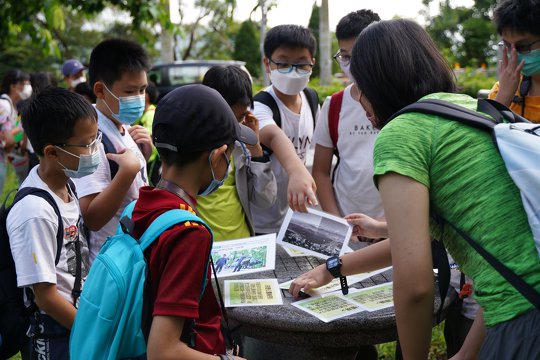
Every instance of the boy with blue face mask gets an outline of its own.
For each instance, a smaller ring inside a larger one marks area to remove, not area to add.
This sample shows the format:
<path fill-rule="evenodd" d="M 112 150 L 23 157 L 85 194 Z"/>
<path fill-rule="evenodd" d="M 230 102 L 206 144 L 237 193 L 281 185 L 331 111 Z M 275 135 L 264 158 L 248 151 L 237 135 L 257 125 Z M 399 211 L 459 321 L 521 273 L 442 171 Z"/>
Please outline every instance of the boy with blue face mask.
<path fill-rule="evenodd" d="M 39 165 L 33 168 L 23 183 L 20 189 L 35 188 L 45 190 L 57 206 L 62 222 L 51 205 L 44 198 L 29 194 L 15 204 L 9 212 L 6 223 L 10 246 L 16 269 L 17 286 L 25 289 L 27 299 L 33 298 L 37 308 L 36 321 L 31 328 L 32 337 L 27 339 L 28 346 L 21 351 L 23 358 L 58 359 L 69 359 L 68 347 L 70 331 L 77 309 L 78 295 L 89 269 L 88 248 L 78 202 L 72 186 L 68 184 L 70 178 L 89 176 L 99 166 L 99 138 L 96 110 L 77 94 L 58 88 L 49 88 L 42 91 L 30 101 L 24 111 L 22 118 L 24 129 L 39 159 Z M 63 241 L 60 249 L 57 236 L 60 231 Z"/>
<path fill-rule="evenodd" d="M 519 1 L 505 0 L 498 5 L 494 12 L 494 20 L 498 33 L 503 37 L 499 45 L 502 51 L 502 59 L 499 63 L 499 81 L 494 86 L 488 98 L 497 100 L 519 114 L 533 122 L 540 123 L 540 28 L 538 20 L 540 16 L 540 3 L 535 0 L 527 0 Z"/>
<path fill-rule="evenodd" d="M 152 221 L 167 210 L 180 209 L 196 214 L 197 196 L 208 196 L 222 185 L 227 176 L 231 156 L 236 140 L 253 146 L 258 143 L 257 137 L 251 129 L 239 123 L 230 107 L 217 91 L 203 85 L 188 85 L 176 89 L 166 95 L 160 102 L 154 117 L 152 136 L 162 162 L 162 178 L 156 187 L 142 187 L 133 211 L 134 235 L 137 239 L 148 228 Z M 145 316 L 149 320 L 142 330 L 147 336 L 147 358 L 152 359 L 242 359 L 232 355 L 225 356 L 225 345 L 221 330 L 221 311 L 211 284 L 211 270 L 208 258 L 212 247 L 212 235 L 205 226 L 197 222 L 186 222 L 173 226 L 161 234 L 145 252 L 148 268 L 145 300 L 149 305 Z"/>
<path fill-rule="evenodd" d="M 296 25 L 281 25 L 273 28 L 267 33 L 264 42 L 264 64 L 272 85 L 264 90 L 274 99 L 281 118 L 281 127 L 277 123 L 271 108 L 255 99 L 253 113 L 259 121 L 260 141 L 266 148 L 273 152 L 270 157 L 271 167 L 277 182 L 277 200 L 269 210 L 253 205 L 252 211 L 256 233 L 278 232 L 289 206 L 294 210 L 307 212 L 306 205 L 317 205 L 315 183 L 305 165 L 311 145 L 316 113 L 312 113 L 306 94 L 302 91 L 307 87 L 315 60 L 314 56 L 316 41 L 309 29 Z"/>
<path fill-rule="evenodd" d="M 104 145 L 100 147 L 99 156 L 101 160 L 97 171 L 90 176 L 76 180 L 81 206 L 81 210 L 85 223 L 90 230 L 90 260 L 93 261 L 107 237 L 114 234 L 121 214 L 126 205 L 138 197 L 139 188 L 148 184 L 147 178 L 146 163 L 152 152 L 151 138 L 147 129 L 139 125 L 130 126 L 143 114 L 145 106 L 145 89 L 147 85 L 146 71 L 150 68 L 148 56 L 142 47 L 134 42 L 112 38 L 99 43 L 91 54 L 88 71 L 90 84 L 97 98 L 95 107 L 98 115 L 98 125 L 104 139 L 111 143 L 115 152 L 106 153 Z M 114 172 L 111 162 L 117 162 L 118 171 Z"/>

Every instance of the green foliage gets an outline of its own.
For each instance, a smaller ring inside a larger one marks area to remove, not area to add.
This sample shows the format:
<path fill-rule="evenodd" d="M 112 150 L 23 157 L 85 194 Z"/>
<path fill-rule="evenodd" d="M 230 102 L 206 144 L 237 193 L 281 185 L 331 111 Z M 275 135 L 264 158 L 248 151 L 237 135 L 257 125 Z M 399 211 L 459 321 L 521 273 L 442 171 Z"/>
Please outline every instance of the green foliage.
<path fill-rule="evenodd" d="M 319 30 L 320 8 L 315 0 L 313 5 L 311 15 L 309 20 L 308 27 L 312 32 L 316 40 L 315 57 L 319 56 L 320 53 L 319 48 L 319 41 L 320 37 Z M 312 77 L 320 77 L 320 67 L 316 65 L 313 69 Z"/>
<path fill-rule="evenodd" d="M 428 359 L 433 360 L 447 360 L 446 351 L 446 344 L 444 338 L 444 321 L 442 323 L 434 327 L 432 331 L 432 337 L 431 344 L 429 352 Z M 395 358 L 396 342 L 392 342 L 376 345 L 378 353 L 378 358 L 381 360 L 391 360 Z"/>
<path fill-rule="evenodd" d="M 485 0 L 475 0 L 475 4 L 472 8 L 460 7 L 454 7 L 450 4 L 450 0 L 439 0 L 439 7 L 440 13 L 434 17 L 430 17 L 427 10 L 424 12 L 427 24 L 426 29 L 437 45 L 452 63 L 458 63 L 462 66 L 469 66 L 478 67 L 484 64 L 488 65 L 494 63 L 496 56 L 496 51 L 495 47 L 496 37 L 495 29 L 490 18 L 491 12 L 495 5 L 495 1 Z M 424 5 L 428 6 L 433 0 L 423 0 Z"/>
<path fill-rule="evenodd" d="M 467 68 L 462 71 L 458 72 L 456 75 L 458 87 L 459 87 L 461 92 L 469 95 L 476 98 L 479 90 L 486 89 L 491 89 L 497 80 L 494 75 L 486 71 Z"/>
<path fill-rule="evenodd" d="M 235 39 L 233 57 L 234 59 L 241 60 L 246 62 L 246 66 L 252 76 L 258 78 L 261 71 L 260 60 L 261 62 L 261 55 L 259 49 L 259 32 L 255 24 L 250 19 L 242 23 Z"/>

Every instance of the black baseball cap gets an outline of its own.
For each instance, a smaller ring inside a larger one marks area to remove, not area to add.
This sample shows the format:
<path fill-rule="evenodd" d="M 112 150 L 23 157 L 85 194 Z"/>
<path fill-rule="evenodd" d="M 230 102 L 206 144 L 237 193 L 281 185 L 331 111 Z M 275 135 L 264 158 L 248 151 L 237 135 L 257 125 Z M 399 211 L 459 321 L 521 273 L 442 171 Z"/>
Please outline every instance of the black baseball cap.
<path fill-rule="evenodd" d="M 229 145 L 237 140 L 250 145 L 254 145 L 258 143 L 257 135 L 249 128 L 239 123 L 229 105 L 217 91 L 204 85 L 197 84 L 182 86 L 172 91 L 160 100 L 156 108 L 153 123 L 152 133 L 154 145 L 158 148 L 166 149 L 176 152 L 197 152 L 214 149 L 225 144 Z"/>

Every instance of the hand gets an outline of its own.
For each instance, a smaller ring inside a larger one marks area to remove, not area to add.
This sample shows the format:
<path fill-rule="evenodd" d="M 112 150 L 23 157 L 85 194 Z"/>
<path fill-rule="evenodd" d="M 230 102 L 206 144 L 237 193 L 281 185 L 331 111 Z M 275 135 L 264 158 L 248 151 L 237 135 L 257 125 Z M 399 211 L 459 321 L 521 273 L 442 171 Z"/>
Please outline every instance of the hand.
<path fill-rule="evenodd" d="M 312 289 L 320 287 L 327 284 L 333 280 L 333 277 L 327 269 L 325 263 L 304 274 L 298 277 L 292 282 L 290 286 L 289 291 L 294 297 L 296 300 L 299 296 L 299 292 L 302 288 L 306 292 Z"/>
<path fill-rule="evenodd" d="M 153 147 L 152 139 L 147 129 L 140 125 L 136 125 L 129 127 L 128 131 L 130 135 L 134 141 L 139 147 L 142 153 L 146 160 L 148 160 L 152 153 Z"/>
<path fill-rule="evenodd" d="M 514 46 L 512 47 L 509 59 L 506 47 L 503 47 L 502 59 L 500 60 L 498 65 L 499 79 L 499 90 L 495 100 L 507 106 L 509 106 L 518 88 L 521 77 L 521 71 L 524 65 L 524 60 L 517 64 L 517 52 Z"/>
<path fill-rule="evenodd" d="M 259 122 L 257 118 L 250 112 L 248 112 L 245 117 L 244 121 L 241 123 L 254 131 L 257 137 L 258 140 L 259 138 Z M 255 145 L 247 145 L 252 157 L 259 157 L 263 156 L 263 150 L 259 142 Z"/>
<path fill-rule="evenodd" d="M 364 214 L 358 213 L 354 213 L 346 216 L 345 217 L 349 224 L 353 226 L 352 236 L 356 236 L 374 239 L 386 237 L 388 236 L 386 222 L 376 220 Z"/>
<path fill-rule="evenodd" d="M 315 194 L 316 192 L 316 184 L 312 177 L 304 166 L 289 174 L 288 189 L 288 200 L 290 208 L 294 211 L 307 212 L 307 205 L 316 206 L 318 205 L 317 199 Z"/>
<path fill-rule="evenodd" d="M 119 166 L 119 171 L 124 170 L 129 172 L 129 174 L 134 175 L 140 171 L 141 167 L 141 163 L 139 158 L 132 150 L 128 149 L 123 149 L 116 154 L 110 153 L 106 154 L 107 158 L 116 162 Z"/>

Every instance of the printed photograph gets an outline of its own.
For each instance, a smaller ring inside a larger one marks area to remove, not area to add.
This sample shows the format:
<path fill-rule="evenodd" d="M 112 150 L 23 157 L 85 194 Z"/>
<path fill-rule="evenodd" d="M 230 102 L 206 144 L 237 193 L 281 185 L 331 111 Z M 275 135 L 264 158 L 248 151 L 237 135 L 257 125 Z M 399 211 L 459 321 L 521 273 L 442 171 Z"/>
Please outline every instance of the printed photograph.
<path fill-rule="evenodd" d="M 278 236 L 278 242 L 284 246 L 299 250 L 310 255 L 320 257 L 325 259 L 332 256 L 338 256 L 344 252 L 351 234 L 351 228 L 345 220 L 317 210 L 309 209 L 308 213 L 293 212 L 289 210 Z"/>

